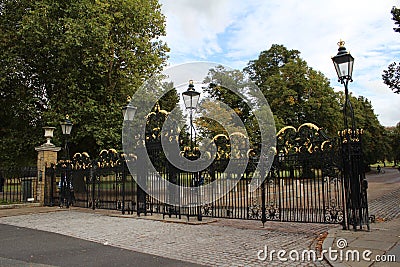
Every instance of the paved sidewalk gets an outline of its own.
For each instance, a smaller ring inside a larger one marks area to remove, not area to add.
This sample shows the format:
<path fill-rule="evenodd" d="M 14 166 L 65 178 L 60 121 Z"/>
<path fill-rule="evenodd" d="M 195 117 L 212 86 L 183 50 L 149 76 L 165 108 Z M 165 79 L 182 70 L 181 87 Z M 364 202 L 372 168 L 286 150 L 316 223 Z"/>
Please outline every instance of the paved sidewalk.
<path fill-rule="evenodd" d="M 386 266 L 391 267 L 400 266 L 400 184 L 398 181 L 399 173 L 395 170 L 387 169 L 387 173 L 392 176 L 393 182 L 381 183 L 380 181 L 384 176 L 379 177 L 376 175 L 369 175 L 370 178 L 375 178 L 369 187 L 369 214 L 375 216 L 376 222 L 370 224 L 370 231 L 366 231 L 342 230 L 340 227 L 330 230 L 328 235 L 323 244 L 323 249 L 328 250 L 336 250 L 343 255 L 336 254 L 337 258 L 325 254 L 325 258 L 329 261 L 332 266 L 348 266 L 357 267 L 366 266 L 381 267 Z M 364 259 L 362 253 L 366 253 Z M 356 254 L 360 256 L 358 261 Z"/>
<path fill-rule="evenodd" d="M 348 266 L 357 267 L 372 266 L 376 267 L 385 266 L 400 266 L 400 217 L 390 221 L 371 224 L 371 228 L 370 231 L 359 231 L 335 229 L 331 230 L 323 245 L 323 249 L 328 250 L 337 250 L 331 258 L 327 252 L 326 256 L 332 266 Z"/>
<path fill-rule="evenodd" d="M 330 266 L 324 261 L 279 261 L 275 255 L 271 261 L 268 256 L 264 259 L 266 247 L 269 252 L 273 250 L 300 251 L 307 249 L 316 249 L 317 240 L 321 233 L 326 233 L 333 225 L 269 222 L 263 227 L 259 221 L 248 221 L 228 219 L 218 220 L 213 219 L 203 224 L 171 223 L 146 219 L 118 215 L 113 212 L 73 208 L 68 210 L 55 208 L 51 211 L 46 208 L 30 208 L 24 216 L 20 210 L 20 215 L 1 217 L 0 223 L 5 224 L 57 233 L 85 240 L 92 241 L 105 245 L 197 264 L 213 266 Z M 39 209 L 42 213 L 33 213 L 35 209 Z"/>

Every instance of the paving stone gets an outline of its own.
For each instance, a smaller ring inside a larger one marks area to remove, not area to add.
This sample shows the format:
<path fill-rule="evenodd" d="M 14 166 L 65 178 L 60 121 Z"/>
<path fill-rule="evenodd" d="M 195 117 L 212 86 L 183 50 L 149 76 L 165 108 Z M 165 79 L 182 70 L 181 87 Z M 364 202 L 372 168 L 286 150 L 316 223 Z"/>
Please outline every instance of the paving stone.
<path fill-rule="evenodd" d="M 376 218 L 382 218 L 385 220 L 391 220 L 395 218 L 400 216 L 400 187 L 399 189 L 389 192 L 378 198 L 368 202 L 369 208 L 369 214 L 371 215 L 375 215 Z"/>
<path fill-rule="evenodd" d="M 169 223 L 158 221 L 113 216 L 70 210 L 55 212 L 13 216 L 0 218 L 0 223 L 8 224 L 58 233 L 100 243 L 164 257 L 213 266 L 256 266 L 269 265 L 273 263 L 277 266 L 293 266 L 297 264 L 301 266 L 328 266 L 326 262 L 296 262 L 290 261 L 282 262 L 275 258 L 273 262 L 261 261 L 257 258 L 257 253 L 266 246 L 270 249 L 280 250 L 278 249 L 294 250 L 315 249 L 310 247 L 319 234 L 335 226 L 314 224 L 267 222 L 265 229 L 260 226 L 260 221 L 226 220 L 220 220 L 207 224 L 195 225 L 191 224 Z"/>

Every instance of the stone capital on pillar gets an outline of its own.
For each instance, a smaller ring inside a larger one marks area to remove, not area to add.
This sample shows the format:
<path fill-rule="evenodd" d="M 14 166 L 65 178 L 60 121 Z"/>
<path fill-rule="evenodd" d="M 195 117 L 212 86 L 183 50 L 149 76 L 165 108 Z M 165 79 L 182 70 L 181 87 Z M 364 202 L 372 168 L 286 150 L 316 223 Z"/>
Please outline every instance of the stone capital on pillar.
<path fill-rule="evenodd" d="M 48 151 L 57 152 L 61 150 L 61 147 L 57 147 L 53 144 L 45 143 L 38 147 L 35 147 L 35 150 L 39 152 L 42 151 Z"/>

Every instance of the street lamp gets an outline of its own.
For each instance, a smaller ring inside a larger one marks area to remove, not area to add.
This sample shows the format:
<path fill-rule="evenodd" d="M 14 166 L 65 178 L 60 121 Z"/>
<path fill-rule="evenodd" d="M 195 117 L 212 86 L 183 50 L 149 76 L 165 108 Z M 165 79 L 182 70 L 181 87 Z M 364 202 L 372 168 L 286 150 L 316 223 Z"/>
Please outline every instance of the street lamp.
<path fill-rule="evenodd" d="M 182 95 L 186 109 L 189 109 L 190 113 L 190 134 L 191 138 L 190 145 L 192 154 L 193 152 L 193 147 L 196 142 L 196 133 L 195 129 L 193 125 L 193 112 L 196 110 L 198 102 L 200 96 L 200 92 L 195 91 L 193 83 L 193 79 L 189 81 L 189 86 L 187 90 L 188 91 L 183 92 Z M 193 131 L 195 135 L 194 142 L 193 144 Z"/>
<path fill-rule="evenodd" d="M 190 144 L 191 154 L 189 158 L 190 159 L 196 159 L 197 155 L 194 150 L 194 146 L 196 142 L 196 131 L 193 124 L 193 112 L 196 110 L 198 102 L 200 96 L 200 92 L 195 91 L 193 80 L 189 80 L 189 86 L 187 90 L 188 91 L 183 92 L 182 95 L 186 109 L 189 109 L 190 113 Z M 197 217 L 198 221 L 202 221 L 202 218 L 200 202 L 200 192 L 198 188 L 197 189 L 197 199 L 198 203 L 197 210 Z M 199 172 L 195 173 L 195 180 L 198 185 L 199 182 L 199 177 L 200 179 Z M 194 144 L 193 141 L 193 131 L 194 133 Z"/>
<path fill-rule="evenodd" d="M 348 83 L 353 81 L 352 78 L 353 67 L 354 63 L 354 59 L 352 55 L 348 52 L 344 46 L 345 42 L 341 40 L 338 43 L 339 48 L 336 56 L 332 57 L 332 59 L 338 78 L 339 82 L 344 85 L 345 89 L 344 117 L 345 129 L 348 129 L 347 112 L 348 105 L 350 109 L 350 114 L 352 121 L 352 128 L 355 129 L 354 114 L 352 106 L 348 96 Z"/>
<path fill-rule="evenodd" d="M 333 57 L 332 58 L 339 80 L 342 84 L 349 81 L 352 81 L 352 76 L 354 61 L 354 59 L 350 52 L 347 52 L 345 47 L 344 46 L 345 42 L 341 40 L 342 41 L 338 42 L 339 47 L 337 55 Z"/>
<path fill-rule="evenodd" d="M 345 214 L 343 224 L 344 229 L 349 228 L 349 225 L 352 225 L 355 230 L 358 224 L 361 230 L 364 223 L 366 224 L 369 231 L 367 193 L 368 184 L 365 178 L 362 149 L 361 145 L 362 129 L 357 129 L 354 117 L 354 111 L 349 97 L 348 88 L 348 83 L 353 81 L 352 78 L 354 59 L 344 46 L 345 42 L 341 40 L 338 44 L 339 46 L 337 56 L 331 57 L 340 83 L 344 85 L 345 89 L 345 100 L 343 109 L 344 123 L 345 129 L 339 133 L 341 139 L 342 149 L 343 170 L 345 197 Z M 351 119 L 351 126 L 349 129 L 348 120 L 349 115 Z"/>
<path fill-rule="evenodd" d="M 133 106 L 131 102 L 131 98 L 129 96 L 127 99 L 128 104 L 122 108 L 122 112 L 124 121 L 133 121 L 137 108 Z"/>
<path fill-rule="evenodd" d="M 65 156 L 66 160 L 69 160 L 68 140 L 68 137 L 71 133 L 72 128 L 73 124 L 69 119 L 69 117 L 67 114 L 66 117 L 64 121 L 62 122 L 60 122 L 62 132 L 65 137 Z"/>
<path fill-rule="evenodd" d="M 62 175 L 60 183 L 61 183 L 60 194 L 60 207 L 65 203 L 68 209 L 71 202 L 71 191 L 72 187 L 71 176 L 71 167 L 69 163 L 67 163 L 65 167 L 65 173 Z M 69 161 L 68 137 L 71 133 L 72 128 L 73 124 L 69 119 L 69 117 L 67 114 L 66 117 L 64 121 L 60 123 L 62 132 L 65 138 L 65 161 Z"/>
<path fill-rule="evenodd" d="M 129 123 L 133 121 L 137 108 L 133 106 L 131 102 L 131 99 L 128 95 L 127 100 L 127 105 L 122 108 L 123 121 Z M 127 172 L 126 160 L 126 156 L 124 154 L 122 160 L 123 160 L 122 173 L 122 201 L 121 210 L 122 214 L 125 214 L 125 187 Z M 129 209 L 128 212 L 129 214 Z"/>

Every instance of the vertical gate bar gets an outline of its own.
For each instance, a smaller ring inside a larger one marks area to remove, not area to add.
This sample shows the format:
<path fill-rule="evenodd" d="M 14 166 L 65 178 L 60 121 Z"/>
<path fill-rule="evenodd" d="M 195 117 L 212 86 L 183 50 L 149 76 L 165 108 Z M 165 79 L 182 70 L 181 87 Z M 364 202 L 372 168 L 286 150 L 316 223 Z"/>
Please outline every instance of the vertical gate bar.
<path fill-rule="evenodd" d="M 122 209 L 122 203 L 120 197 L 120 189 L 121 185 L 120 183 L 122 179 L 122 173 L 120 173 L 121 170 L 116 166 L 112 166 L 111 165 L 110 170 L 111 175 L 108 176 L 109 179 L 111 179 L 111 183 L 109 183 L 114 185 L 110 188 L 109 196 L 110 200 L 107 205 L 107 209 L 115 209 L 115 206 L 117 206 L 117 210 Z"/>
<path fill-rule="evenodd" d="M 317 182 L 315 186 L 316 188 L 314 189 L 318 192 L 319 196 L 316 200 L 316 203 L 315 203 L 318 214 L 315 218 L 318 222 L 323 222 L 322 219 L 324 218 L 321 216 L 323 213 L 323 205 L 321 208 L 321 201 L 323 201 L 324 197 L 323 191 L 321 194 L 321 182 L 323 183 L 324 181 L 323 168 L 322 165 L 318 171 L 318 178 Z"/>
<path fill-rule="evenodd" d="M 261 191 L 261 213 L 262 211 L 261 217 L 261 221 L 264 227 L 266 220 L 267 222 L 266 213 L 266 203 L 265 186 L 265 179 L 262 179 L 265 177 L 260 177 L 262 178 Z M 269 178 L 270 177 L 266 178 L 269 179 Z"/>
<path fill-rule="evenodd" d="M 211 216 L 215 216 L 216 199 L 215 201 L 214 197 L 215 193 L 214 190 L 214 186 L 211 186 L 211 195 L 210 199 L 211 203 Z M 215 177 L 215 170 L 212 164 L 211 167 L 211 171 L 210 169 L 211 179 L 211 183 L 215 182 L 216 183 L 213 184 L 217 186 L 218 182 L 216 182 Z"/>
<path fill-rule="evenodd" d="M 201 201 L 200 183 L 200 172 L 196 172 L 197 177 L 196 178 L 197 187 L 196 185 L 197 198 L 197 219 L 198 221 L 202 221 Z"/>
<path fill-rule="evenodd" d="M 341 147 L 340 155 L 342 159 L 342 166 L 340 174 L 342 182 L 342 187 L 343 215 L 343 230 L 349 229 L 348 228 L 348 223 L 347 221 L 348 217 L 348 213 L 347 206 L 348 206 L 347 202 L 349 198 L 348 197 L 348 191 L 347 177 L 345 174 L 346 164 L 345 153 L 345 149 L 343 144 L 342 135 L 341 136 L 339 147 L 340 145 Z"/>
<path fill-rule="evenodd" d="M 249 205 L 249 193 L 248 186 L 249 182 L 248 181 L 249 176 L 247 173 L 244 181 L 245 183 L 244 187 L 245 185 L 245 190 L 244 203 L 246 210 L 246 219 L 249 219 L 249 212 L 250 214 Z"/>
<path fill-rule="evenodd" d="M 20 186 L 19 175 L 15 174 L 15 177 L 14 188 L 16 188 L 17 196 L 18 201 L 21 202 L 22 202 L 22 192 L 21 194 L 22 188 Z M 14 197 L 13 199 L 15 199 Z"/>
<path fill-rule="evenodd" d="M 125 191 L 126 175 L 127 175 L 126 170 L 126 162 L 125 158 L 123 158 L 122 165 L 122 205 L 121 210 L 122 208 L 122 214 L 125 214 Z"/>
<path fill-rule="evenodd" d="M 297 195 L 298 197 L 297 190 L 297 182 L 299 182 L 302 175 L 301 171 L 298 169 L 297 169 L 295 177 L 292 181 L 292 190 L 295 191 L 296 191 L 295 194 L 294 198 L 292 197 L 293 204 L 294 210 L 293 215 L 294 221 L 299 221 L 299 215 L 298 200 Z"/>
<path fill-rule="evenodd" d="M 228 192 L 225 196 L 225 204 L 224 202 L 225 206 L 226 216 L 229 217 L 230 217 L 230 213 L 228 208 L 229 202 L 229 196 Z M 227 192 L 228 186 L 228 174 L 226 173 L 225 179 L 225 183 L 224 190 L 227 190 L 223 192 Z"/>
<path fill-rule="evenodd" d="M 96 167 L 94 167 L 90 169 L 90 175 L 92 183 L 92 209 L 95 210 L 96 201 L 95 200 L 95 188 L 96 178 L 96 174 L 94 174 L 94 168 Z"/>
<path fill-rule="evenodd" d="M 326 208 L 327 208 L 325 199 L 329 200 L 330 199 L 327 193 L 325 193 L 326 191 L 325 186 L 325 182 L 324 177 L 326 176 L 328 180 L 329 178 L 330 180 L 329 176 L 328 176 L 323 173 L 322 178 L 322 216 L 323 214 L 322 222 L 327 222 L 326 219 L 326 215 L 325 217 L 326 212 Z M 329 205 L 329 202 L 328 203 Z"/>
<path fill-rule="evenodd" d="M 89 176 L 86 170 L 85 175 L 85 198 L 86 196 L 85 203 L 85 207 L 87 208 L 91 207 L 89 205 L 89 200 L 90 184 L 90 173 L 93 167 L 93 166 L 88 167 L 90 168 L 89 171 Z"/>
<path fill-rule="evenodd" d="M 239 197 L 238 201 L 239 203 L 238 218 L 243 219 L 244 219 L 244 212 L 243 210 L 244 206 L 243 199 L 244 201 L 244 196 L 243 189 L 244 189 L 243 185 L 245 173 L 244 173 L 240 176 L 239 181 L 238 199 Z"/>
<path fill-rule="evenodd" d="M 4 200 L 4 193 L 6 190 L 6 177 L 4 173 L 4 170 L 0 170 L 0 184 L 1 190 L 0 192 L 2 196 L 2 200 Z"/>
<path fill-rule="evenodd" d="M 313 200 L 312 195 L 310 199 L 310 197 L 309 190 L 313 190 L 313 181 L 314 183 L 316 178 L 315 169 L 311 167 L 311 177 L 303 182 L 302 189 L 303 193 L 303 215 L 304 213 L 303 219 L 304 221 L 308 221 L 312 220 L 314 211 L 313 207 Z"/>
<path fill-rule="evenodd" d="M 314 170 L 310 164 L 310 177 L 305 178 L 300 182 L 301 198 L 302 217 L 301 218 L 302 221 L 308 221 L 313 211 L 309 209 L 312 207 L 312 199 L 309 199 L 309 197 L 308 193 L 306 193 L 309 188 L 309 185 L 315 178 Z"/>
<path fill-rule="evenodd" d="M 315 180 L 315 175 L 314 172 L 316 171 L 311 168 L 310 173 L 310 177 L 307 179 L 303 179 L 303 183 L 301 184 L 300 182 L 300 188 L 302 192 L 302 210 L 303 212 L 302 221 L 308 221 L 310 217 L 310 214 L 312 217 L 312 210 L 310 210 L 310 207 L 312 207 L 312 199 L 309 199 L 309 195 L 307 190 L 311 189 L 310 188 L 310 181 L 313 182 L 311 181 Z M 312 185 L 311 188 L 312 190 Z"/>
<path fill-rule="evenodd" d="M 281 170 L 281 165 L 276 160 L 277 156 L 275 156 L 275 161 L 273 162 L 277 162 L 278 169 L 277 170 L 277 179 L 278 193 L 278 197 L 279 217 L 279 221 L 282 221 L 282 212 L 283 214 L 282 207 L 282 202 L 281 198 L 282 198 L 281 190 L 284 190 L 284 188 L 281 188 L 281 175 L 282 177 Z"/>
<path fill-rule="evenodd" d="M 314 181 L 313 188 L 314 186 L 314 191 L 318 192 L 317 196 L 314 198 L 313 209 L 315 210 L 314 221 L 317 222 L 322 222 L 321 213 L 323 209 L 321 209 L 321 201 L 324 197 L 320 189 L 321 182 L 323 183 L 322 167 L 320 166 L 318 166 L 317 172 L 315 176 Z M 322 159 L 323 163 L 325 159 Z"/>
<path fill-rule="evenodd" d="M 238 175 L 241 177 L 238 177 L 239 181 L 237 184 L 238 187 L 236 201 L 238 204 L 238 209 L 236 213 L 237 218 L 243 219 L 242 214 L 243 216 L 243 200 L 242 196 L 243 196 L 242 192 L 243 184 L 242 185 L 243 181 L 244 172 L 242 175 Z"/>
<path fill-rule="evenodd" d="M 230 188 L 231 190 L 230 189 L 228 193 L 230 196 L 230 207 L 229 205 L 230 210 L 231 218 L 235 218 L 234 212 L 235 210 L 235 200 L 234 198 L 236 194 L 236 186 L 232 186 L 234 187 Z M 231 182 L 233 178 L 234 180 L 233 176 L 236 174 L 231 173 L 230 177 L 229 178 L 229 185 L 233 184 Z"/>
<path fill-rule="evenodd" d="M 285 207 L 285 211 L 286 217 L 284 215 L 284 220 L 287 221 L 287 216 L 292 216 L 292 212 L 294 209 L 293 202 L 290 197 L 291 196 L 290 191 L 292 189 L 292 185 L 295 174 L 295 169 L 294 171 L 293 167 L 289 170 L 291 171 L 289 177 L 288 181 L 287 179 L 286 193 L 284 201 Z M 285 203 L 287 201 L 288 208 L 286 208 L 286 204 Z M 287 214 L 286 212 L 287 210 Z"/>
<path fill-rule="evenodd" d="M 215 169 L 214 172 L 215 179 L 218 179 L 218 182 L 216 184 L 216 195 L 218 195 L 221 184 L 221 177 L 219 176 L 217 171 Z M 216 199 L 215 210 L 215 214 L 218 218 L 220 214 L 219 208 L 220 210 L 221 198 L 217 198 L 219 199 Z"/>

